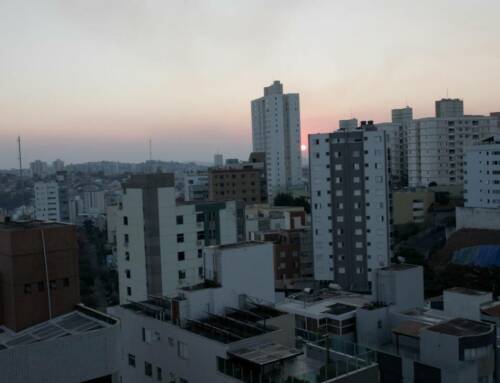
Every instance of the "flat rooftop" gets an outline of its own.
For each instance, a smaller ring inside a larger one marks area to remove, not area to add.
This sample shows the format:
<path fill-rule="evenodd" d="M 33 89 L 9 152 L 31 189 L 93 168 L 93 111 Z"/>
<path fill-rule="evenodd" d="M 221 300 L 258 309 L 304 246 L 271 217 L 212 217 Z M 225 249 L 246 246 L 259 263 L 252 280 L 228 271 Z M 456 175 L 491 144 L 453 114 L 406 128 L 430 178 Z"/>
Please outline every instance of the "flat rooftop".
<path fill-rule="evenodd" d="M 428 327 L 427 330 L 444 334 L 456 336 L 476 336 L 486 334 L 490 332 L 494 331 L 493 326 L 485 323 L 462 318 L 457 318 L 432 326 Z"/>
<path fill-rule="evenodd" d="M 247 241 L 245 242 L 234 243 L 232 244 L 218 245 L 210 246 L 210 247 L 215 248 L 222 249 L 220 250 L 231 249 L 244 248 L 256 246 L 266 244 L 268 244 L 268 242 L 260 241 Z"/>
<path fill-rule="evenodd" d="M 454 287 L 452 288 L 446 289 L 445 292 L 449 292 L 460 293 L 465 295 L 476 296 L 482 296 L 492 294 L 489 292 L 472 289 L 460 287 Z"/>
<path fill-rule="evenodd" d="M 494 317 L 500 318 L 500 302 L 493 302 L 489 304 L 481 307 L 481 312 L 487 315 Z"/>
<path fill-rule="evenodd" d="M 420 266 L 409 264 L 393 264 L 391 265 L 380 269 L 383 270 L 389 270 L 398 271 L 407 270 L 420 267 Z"/>
<path fill-rule="evenodd" d="M 290 295 L 281 303 L 276 305 L 277 309 L 288 312 L 305 316 L 318 318 L 336 316 L 352 316 L 356 310 L 363 307 L 371 302 L 371 296 L 331 289 L 318 289 L 309 294 L 302 292 Z"/>
<path fill-rule="evenodd" d="M 264 324 L 266 319 L 286 314 L 269 306 L 257 304 L 247 304 L 244 310 L 231 307 L 225 307 L 224 314 L 206 313 L 205 317 L 199 319 L 185 318 L 185 323 L 182 327 L 184 330 L 192 332 L 204 337 L 221 342 L 226 344 L 272 332 L 277 330 L 275 327 Z M 120 306 L 137 314 L 147 316 L 173 324 L 171 316 L 171 299 L 158 297 L 142 302 L 133 302 Z"/>
<path fill-rule="evenodd" d="M 60 227 L 66 227 L 70 225 L 65 223 L 55 222 L 51 222 L 35 220 L 29 221 L 16 221 L 0 222 L 0 231 L 14 231 L 23 230 L 40 229 Z"/>
<path fill-rule="evenodd" d="M 14 332 L 4 326 L 0 326 L 0 352 L 5 349 L 31 344 L 37 342 L 41 342 L 68 336 L 82 334 L 110 327 L 118 323 L 115 319 L 107 315 L 85 307 L 81 308 L 77 307 L 77 310 L 23 330 L 18 332 Z"/>
<path fill-rule="evenodd" d="M 298 356 L 302 354 L 302 351 L 294 348 L 291 348 L 272 342 L 258 344 L 238 349 L 227 353 L 231 356 L 246 361 L 259 366 L 263 366 Z"/>

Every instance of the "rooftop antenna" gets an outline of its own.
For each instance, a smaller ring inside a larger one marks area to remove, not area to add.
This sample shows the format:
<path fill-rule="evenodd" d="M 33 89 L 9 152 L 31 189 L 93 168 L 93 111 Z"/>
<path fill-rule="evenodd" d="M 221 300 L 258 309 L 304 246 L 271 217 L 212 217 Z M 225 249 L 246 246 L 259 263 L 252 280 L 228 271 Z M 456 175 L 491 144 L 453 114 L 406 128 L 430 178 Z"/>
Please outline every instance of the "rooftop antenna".
<path fill-rule="evenodd" d="M 152 140 L 150 137 L 149 142 L 149 160 L 152 161 Z"/>
<path fill-rule="evenodd" d="M 21 177 L 23 176 L 22 165 L 22 159 L 21 142 L 21 138 L 19 135 L 17 139 L 18 145 L 18 152 L 19 170 L 19 176 Z"/>

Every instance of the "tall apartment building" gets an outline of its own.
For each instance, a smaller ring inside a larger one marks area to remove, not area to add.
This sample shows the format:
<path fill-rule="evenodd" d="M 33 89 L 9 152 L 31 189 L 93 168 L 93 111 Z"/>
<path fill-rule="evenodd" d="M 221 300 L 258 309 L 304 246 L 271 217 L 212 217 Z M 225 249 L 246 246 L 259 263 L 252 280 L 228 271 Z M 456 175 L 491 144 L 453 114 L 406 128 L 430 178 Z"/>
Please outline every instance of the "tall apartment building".
<path fill-rule="evenodd" d="M 207 200 L 209 195 L 208 182 L 208 175 L 205 171 L 192 174 L 186 174 L 184 180 L 184 201 L 203 201 Z"/>
<path fill-rule="evenodd" d="M 264 153 L 252 153 L 248 162 L 235 165 L 229 165 L 210 168 L 208 172 L 208 199 L 212 201 L 218 201 L 239 200 L 250 203 L 263 203 L 267 202 L 267 195 Z"/>
<path fill-rule="evenodd" d="M 30 163 L 30 167 L 31 173 L 33 177 L 45 177 L 48 173 L 48 164 L 45 162 L 40 160 L 36 160 Z"/>
<path fill-rule="evenodd" d="M 45 221 L 69 222 L 70 218 L 68 188 L 65 179 L 65 172 L 61 172 L 56 175 L 56 181 L 36 182 L 34 185 L 34 211 L 35 219 Z"/>
<path fill-rule="evenodd" d="M 278 81 L 274 81 L 272 85 L 264 88 L 264 96 L 251 102 L 252 125 L 253 152 L 265 152 L 268 201 L 280 192 L 286 191 L 301 184 L 301 138 L 300 115 L 299 94 L 283 94 L 283 85 Z"/>
<path fill-rule="evenodd" d="M 52 162 L 52 171 L 55 173 L 59 172 L 64 171 L 64 165 L 65 167 L 64 161 L 60 159 L 57 159 Z"/>
<path fill-rule="evenodd" d="M 488 138 L 475 145 L 465 148 L 464 164 L 464 187 L 465 207 L 480 208 L 500 208 L 500 134 Z"/>
<path fill-rule="evenodd" d="M 213 165 L 216 167 L 221 166 L 223 166 L 223 155 L 218 153 L 214 155 L 214 161 Z"/>
<path fill-rule="evenodd" d="M 436 118 L 459 118 L 464 116 L 464 111 L 463 100 L 459 99 L 451 99 L 448 98 L 435 101 L 435 114 Z"/>
<path fill-rule="evenodd" d="M 391 119 L 392 123 L 402 124 L 411 122 L 413 119 L 413 111 L 411 107 L 407 106 L 408 107 L 400 108 L 396 108 L 391 110 Z"/>
<path fill-rule="evenodd" d="M 389 264 L 390 258 L 390 194 L 388 164 L 387 141 L 385 133 L 372 125 L 365 125 L 364 129 L 352 132 L 340 131 L 329 134 L 314 134 L 309 136 L 309 153 L 314 265 L 315 279 L 323 281 L 333 281 L 345 289 L 353 291 L 371 291 L 376 270 Z"/>
<path fill-rule="evenodd" d="M 222 202 L 207 202 L 176 204 L 174 174 L 157 174 L 133 175 L 124 186 L 124 192 L 121 209 L 118 214 L 118 224 L 116 228 L 117 244 L 117 257 L 120 291 L 120 302 L 147 300 L 149 296 L 160 296 L 167 295 L 179 287 L 195 285 L 203 279 L 203 261 L 202 254 L 204 247 L 210 245 L 234 243 L 244 239 L 244 212 L 240 204 L 234 201 Z"/>
<path fill-rule="evenodd" d="M 471 145 L 478 144 L 482 140 L 500 132 L 498 121 L 496 117 L 476 116 L 466 116 L 462 117 L 438 118 L 425 118 L 414 120 L 410 125 L 408 132 L 408 171 L 409 187 L 426 187 L 432 183 L 442 186 L 463 186 L 464 178 L 464 162 L 465 148 Z"/>
<path fill-rule="evenodd" d="M 358 124 L 358 120 L 354 118 L 350 119 L 342 120 L 339 120 L 339 128 L 342 130 L 346 131 L 350 131 L 357 130 L 359 126 Z"/>
<path fill-rule="evenodd" d="M 376 125 L 378 129 L 386 133 L 387 145 L 389 152 L 389 162 L 392 187 L 396 189 L 406 186 L 407 182 L 407 147 L 406 143 L 407 139 L 407 133 L 406 126 L 402 123 L 381 123 Z"/>

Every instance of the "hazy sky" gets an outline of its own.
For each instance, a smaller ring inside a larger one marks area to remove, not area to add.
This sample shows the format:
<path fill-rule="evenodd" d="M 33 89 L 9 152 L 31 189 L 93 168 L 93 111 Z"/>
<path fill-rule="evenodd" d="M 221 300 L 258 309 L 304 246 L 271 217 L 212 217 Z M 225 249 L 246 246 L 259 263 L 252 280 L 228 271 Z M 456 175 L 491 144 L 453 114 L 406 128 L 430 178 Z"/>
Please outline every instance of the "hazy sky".
<path fill-rule="evenodd" d="M 61 156 L 67 163 L 103 159 L 142 162 L 147 156 L 147 141 L 152 136 L 154 158 L 166 160 L 211 160 L 212 154 L 218 150 L 228 156 L 246 157 L 251 148 L 250 100 L 261 95 L 263 87 L 278 79 L 284 83 L 285 91 L 300 93 L 304 143 L 308 133 L 334 130 L 340 118 L 388 120 L 390 108 L 411 105 L 417 118 L 432 115 L 435 99 L 447 96 L 464 98 L 466 113 L 482 114 L 500 110 L 500 1 L 496 0 L 322 0 L 212 0 L 78 0 L 0 0 L 0 168 L 16 166 L 16 135 L 23 136 L 25 163 L 37 158 L 49 161 Z"/>

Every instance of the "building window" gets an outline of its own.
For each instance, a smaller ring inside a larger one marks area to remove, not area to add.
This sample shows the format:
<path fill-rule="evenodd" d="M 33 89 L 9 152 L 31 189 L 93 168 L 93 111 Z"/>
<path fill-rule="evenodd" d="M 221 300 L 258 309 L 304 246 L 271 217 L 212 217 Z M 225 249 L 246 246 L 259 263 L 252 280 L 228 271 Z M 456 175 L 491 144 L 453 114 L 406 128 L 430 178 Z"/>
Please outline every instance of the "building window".
<path fill-rule="evenodd" d="M 128 218 L 129 217 L 125 216 L 123 218 L 123 225 L 128 225 Z"/>
<path fill-rule="evenodd" d="M 131 354 L 128 354 L 128 365 L 134 367 L 136 366 L 136 362 L 135 355 Z"/>
<path fill-rule="evenodd" d="M 198 251 L 198 258 L 202 258 L 203 254 L 203 249 L 200 248 L 196 251 Z"/>
<path fill-rule="evenodd" d="M 152 364 L 146 361 L 145 360 L 144 367 L 144 372 L 146 376 L 152 377 L 153 373 L 153 371 Z"/>
<path fill-rule="evenodd" d="M 156 370 L 157 372 L 157 379 L 158 381 L 162 381 L 162 369 L 159 367 L 158 366 Z"/>
<path fill-rule="evenodd" d="M 38 290 L 39 292 L 43 292 L 45 290 L 45 286 L 43 281 L 37 283 Z"/>
<path fill-rule="evenodd" d="M 199 267 L 198 270 L 198 274 L 200 278 L 203 278 L 203 273 L 204 275 L 203 271 L 203 267 Z"/>
<path fill-rule="evenodd" d="M 184 280 L 186 277 L 186 272 L 183 270 L 179 270 L 178 272 L 178 276 L 179 280 Z"/>
<path fill-rule="evenodd" d="M 127 295 L 130 296 L 132 295 L 132 291 L 131 287 L 127 287 Z"/>
<path fill-rule="evenodd" d="M 178 215 L 177 217 L 176 215 L 176 221 L 177 225 L 182 225 L 184 223 L 183 218 L 183 216 L 182 215 Z"/>
<path fill-rule="evenodd" d="M 24 293 L 26 294 L 30 294 L 32 293 L 32 289 L 31 284 L 25 284 L 24 287 Z"/>
<path fill-rule="evenodd" d="M 130 260 L 130 254 L 127 250 L 125 253 L 125 260 L 128 261 Z"/>
<path fill-rule="evenodd" d="M 204 240 L 205 238 L 205 232 L 203 231 L 198 231 L 197 234 L 197 239 L 200 240 Z"/>
<path fill-rule="evenodd" d="M 124 234 L 124 240 L 125 244 L 128 244 L 129 242 L 129 236 L 128 234 Z"/>
<path fill-rule="evenodd" d="M 178 235 L 177 233 L 177 243 L 183 243 L 184 241 L 184 235 L 183 233 L 179 233 Z"/>
<path fill-rule="evenodd" d="M 183 359 L 188 359 L 188 348 L 187 344 L 180 341 L 178 341 L 178 356 Z"/>
<path fill-rule="evenodd" d="M 126 269 L 125 272 L 126 278 L 129 279 L 131 278 L 131 273 L 129 269 Z"/>
<path fill-rule="evenodd" d="M 50 280 L 49 285 L 49 286 L 51 290 L 55 290 L 57 287 L 57 281 L 55 280 Z"/>
<path fill-rule="evenodd" d="M 181 251 L 177 253 L 178 262 L 179 261 L 184 261 L 185 259 L 185 252 L 183 251 Z"/>
<path fill-rule="evenodd" d="M 64 278 L 63 281 L 63 287 L 69 287 L 69 278 Z"/>
<path fill-rule="evenodd" d="M 200 213 L 196 215 L 196 221 L 199 222 L 204 222 L 204 214 L 202 213 Z"/>

